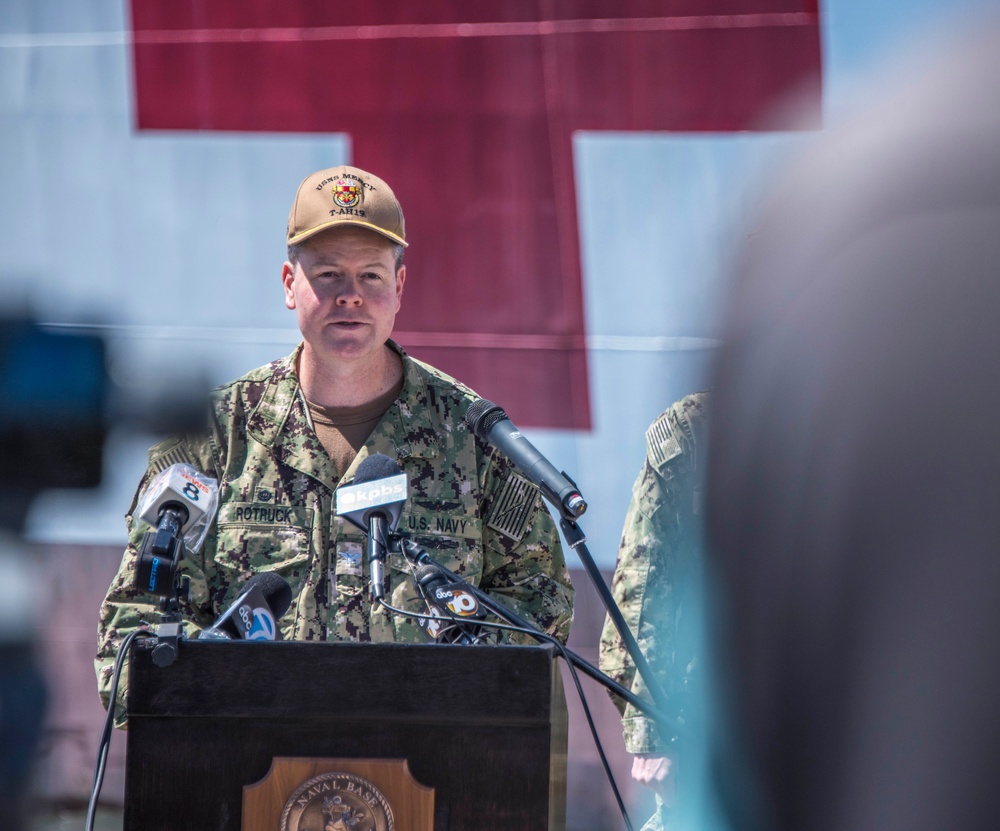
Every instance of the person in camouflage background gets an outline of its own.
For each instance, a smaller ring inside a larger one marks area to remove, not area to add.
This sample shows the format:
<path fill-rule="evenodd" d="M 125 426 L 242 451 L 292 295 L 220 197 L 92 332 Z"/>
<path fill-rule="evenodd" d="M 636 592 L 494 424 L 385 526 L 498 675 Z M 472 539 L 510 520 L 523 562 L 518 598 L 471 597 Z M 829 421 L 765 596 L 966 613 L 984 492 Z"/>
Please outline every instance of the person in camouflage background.
<path fill-rule="evenodd" d="M 689 722 L 692 709 L 701 705 L 693 698 L 700 694 L 700 613 L 698 592 L 701 572 L 700 479 L 705 456 L 708 392 L 687 396 L 663 412 L 646 431 L 647 453 L 643 468 L 635 482 L 612 583 L 612 594 L 666 696 L 667 715 L 683 724 Z M 665 828 L 665 810 L 675 801 L 677 757 L 672 730 L 613 696 L 622 715 L 626 748 L 633 755 L 633 777 L 657 792 L 657 809 L 644 831 Z M 602 631 L 599 662 L 601 670 L 634 693 L 648 699 L 648 692 L 609 616 Z"/>
<path fill-rule="evenodd" d="M 291 608 L 277 623 L 284 639 L 420 642 L 428 639 L 413 620 L 371 605 L 364 533 L 334 514 L 336 486 L 351 483 L 361 461 L 377 452 L 396 460 L 409 479 L 409 496 L 398 525 L 437 560 L 547 632 L 566 641 L 572 619 L 573 591 L 556 528 L 536 488 L 516 471 L 508 460 L 473 435 L 463 420 L 468 407 L 479 396 L 453 378 L 409 356 L 389 338 L 405 280 L 403 216 L 397 200 L 383 181 L 354 167 L 315 172 L 301 184 L 288 222 L 289 259 L 282 272 L 286 306 L 296 311 L 303 342 L 289 355 L 216 390 L 207 434 L 171 437 L 150 450 L 148 468 L 126 517 L 130 541 L 99 613 L 98 688 L 107 707 L 114 659 L 121 640 L 143 620 L 156 621 L 157 598 L 135 587 L 136 552 L 148 527 L 133 514 L 148 480 L 174 463 L 187 463 L 219 481 L 220 507 L 201 549 L 183 559 L 181 570 L 190 577 L 190 601 L 181 607 L 189 638 L 211 624 L 234 601 L 251 575 L 268 570 L 287 578 L 293 593 Z M 410 568 L 399 553 L 388 555 L 388 603 L 401 609 L 426 611 L 410 580 Z M 116 724 L 124 726 L 126 678 L 122 678 L 116 710 Z M 504 639 L 531 643 L 527 635 Z"/>

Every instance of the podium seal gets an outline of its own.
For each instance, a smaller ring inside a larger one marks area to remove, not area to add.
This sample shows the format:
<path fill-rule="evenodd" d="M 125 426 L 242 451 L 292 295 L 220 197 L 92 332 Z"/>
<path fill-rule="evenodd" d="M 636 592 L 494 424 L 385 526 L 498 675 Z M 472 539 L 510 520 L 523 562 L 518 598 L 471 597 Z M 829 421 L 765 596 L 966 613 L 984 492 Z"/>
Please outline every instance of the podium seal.
<path fill-rule="evenodd" d="M 392 810 L 384 795 L 367 779 L 347 773 L 324 773 L 309 779 L 301 784 L 288 799 L 281 814 L 280 831 L 395 831 Z"/>

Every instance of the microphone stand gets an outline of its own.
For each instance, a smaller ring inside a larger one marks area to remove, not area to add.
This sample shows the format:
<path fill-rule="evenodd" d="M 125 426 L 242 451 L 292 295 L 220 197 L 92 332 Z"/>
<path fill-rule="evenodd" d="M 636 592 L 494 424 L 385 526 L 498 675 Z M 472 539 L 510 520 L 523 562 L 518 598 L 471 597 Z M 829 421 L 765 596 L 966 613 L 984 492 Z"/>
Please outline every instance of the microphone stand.
<path fill-rule="evenodd" d="M 154 664 L 162 668 L 169 666 L 176 660 L 180 641 L 184 639 L 184 625 L 180 610 L 180 602 L 188 600 L 190 589 L 190 578 L 184 574 L 176 581 L 173 596 L 162 597 L 160 601 L 161 619 L 155 630 L 155 644 L 152 648 L 151 658 Z"/>
<path fill-rule="evenodd" d="M 588 508 L 580 493 L 572 493 L 562 500 L 545 489 L 540 489 L 543 495 L 556 509 L 560 516 L 560 525 L 567 543 L 578 555 L 610 618 L 635 665 L 636 669 L 657 705 L 661 707 L 666 707 L 666 696 L 626 622 L 586 545 L 586 537 L 576 520 Z M 575 485 L 564 471 L 563 475 L 571 483 Z"/>
<path fill-rule="evenodd" d="M 189 515 L 186 506 L 176 502 L 168 502 L 162 507 L 155 528 L 146 532 L 141 541 L 133 584 L 138 589 L 160 595 L 159 608 L 162 618 L 155 631 L 156 644 L 152 648 L 152 659 L 155 665 L 162 668 L 171 665 L 177 658 L 178 646 L 184 635 L 180 604 L 189 599 L 190 579 L 187 575 L 180 576 L 177 569 L 187 550 L 181 532 Z"/>
<path fill-rule="evenodd" d="M 563 510 L 560 525 L 568 545 L 576 552 L 605 607 L 612 622 L 615 627 L 646 686 L 657 705 L 661 707 L 666 707 L 666 696 L 647 661 L 611 593 L 586 545 L 586 537 L 576 521 L 569 518 Z"/>
<path fill-rule="evenodd" d="M 391 549 L 400 550 L 413 565 L 430 565 L 449 583 L 457 585 L 473 594 L 482 606 L 488 609 L 501 619 L 533 636 L 541 643 L 551 642 L 553 638 L 488 595 L 432 559 L 426 550 L 399 532 L 393 532 L 389 537 Z M 566 659 L 585 674 L 625 700 L 644 713 L 672 729 L 678 737 L 685 735 L 687 730 L 673 717 L 668 715 L 659 708 L 663 706 L 662 699 L 653 704 L 641 698 L 606 675 L 582 658 L 560 644 L 562 654 Z M 664 698 L 661 691 L 656 691 Z"/>

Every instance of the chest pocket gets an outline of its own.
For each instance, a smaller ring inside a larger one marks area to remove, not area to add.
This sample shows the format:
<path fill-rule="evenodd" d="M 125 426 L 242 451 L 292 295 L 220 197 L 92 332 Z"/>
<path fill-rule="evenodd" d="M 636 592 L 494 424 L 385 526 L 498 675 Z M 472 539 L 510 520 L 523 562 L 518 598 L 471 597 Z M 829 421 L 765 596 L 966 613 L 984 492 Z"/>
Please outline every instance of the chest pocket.
<path fill-rule="evenodd" d="M 294 587 L 308 564 L 313 516 L 313 509 L 262 503 L 229 503 L 220 506 L 216 525 L 217 537 L 215 560 L 221 579 L 229 585 L 223 603 L 235 596 L 237 585 L 250 577 L 252 573 L 273 572 L 285 577 Z"/>
<path fill-rule="evenodd" d="M 482 525 L 480 517 L 456 511 L 435 511 L 414 507 L 402 514 L 398 528 L 426 550 L 432 558 L 460 574 L 463 578 L 475 581 L 482 575 L 482 552 L 481 547 Z"/>
<path fill-rule="evenodd" d="M 482 534 L 482 523 L 479 517 L 459 511 L 434 511 L 411 505 L 401 516 L 398 529 L 424 549 L 432 559 L 476 586 L 481 582 L 483 569 Z M 394 607 L 423 612 L 422 604 L 413 585 L 411 568 L 400 553 L 393 553 L 389 559 L 390 590 Z M 421 640 L 424 636 L 417 634 L 416 625 L 398 617 L 394 622 L 398 640 Z"/>

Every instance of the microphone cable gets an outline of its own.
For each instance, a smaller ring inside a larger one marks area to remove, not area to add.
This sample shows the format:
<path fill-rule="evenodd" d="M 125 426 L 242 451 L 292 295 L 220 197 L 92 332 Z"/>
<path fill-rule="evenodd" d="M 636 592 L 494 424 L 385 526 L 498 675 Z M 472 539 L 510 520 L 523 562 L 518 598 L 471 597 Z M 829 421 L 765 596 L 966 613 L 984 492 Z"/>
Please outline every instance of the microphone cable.
<path fill-rule="evenodd" d="M 603 767 L 626 827 L 627 831 L 633 831 L 633 827 L 615 778 L 612 771 L 594 722 L 591 711 L 580 681 L 578 671 L 569 656 L 569 650 L 559 639 L 545 632 L 538 632 L 520 627 L 504 625 L 499 627 L 528 634 L 536 638 L 540 637 L 553 645 L 567 666 L 575 685 L 579 699 Z"/>
<path fill-rule="evenodd" d="M 625 824 L 627 831 L 633 831 L 633 827 L 600 739 L 576 668 L 567 655 L 568 649 L 554 637 L 549 636 L 569 670 L 577 690 L 578 696 L 603 767 Z"/>
<path fill-rule="evenodd" d="M 553 645 L 567 666 L 573 680 L 584 713 L 604 770 L 627 830 L 633 831 L 633 827 L 615 778 L 604 750 L 591 711 L 581 684 L 577 670 L 569 656 L 569 649 L 556 637 L 540 630 L 529 629 L 505 623 L 478 620 L 475 625 L 502 631 L 516 632 L 527 635 L 537 640 L 543 640 Z M 379 603 L 390 611 L 411 618 L 441 621 L 439 617 L 399 609 L 390 605 L 380 598 Z M 467 622 L 451 613 L 450 618 L 458 623 Z"/>
<path fill-rule="evenodd" d="M 448 610 L 447 617 L 405 610 L 391 605 L 382 598 L 378 598 L 377 602 L 388 611 L 406 617 L 429 622 L 436 622 L 440 624 L 443 620 L 450 620 L 455 627 L 471 624 L 469 620 L 456 615 Z M 497 629 L 505 629 L 530 634 L 530 631 L 519 627 L 485 621 L 477 620 L 475 626 L 484 626 Z M 480 645 L 490 643 L 482 640 L 483 635 L 478 635 L 473 639 L 473 643 L 464 645 Z M 462 645 L 464 644 L 445 644 L 449 645 Z"/>
<path fill-rule="evenodd" d="M 85 831 L 93 831 L 98 799 L 102 788 L 114 725 L 114 721 L 120 676 L 132 641 L 138 636 L 152 636 L 147 628 L 139 628 L 126 635 L 119 647 L 115 662 L 108 708 L 97 756 L 97 763 L 86 818 Z"/>

